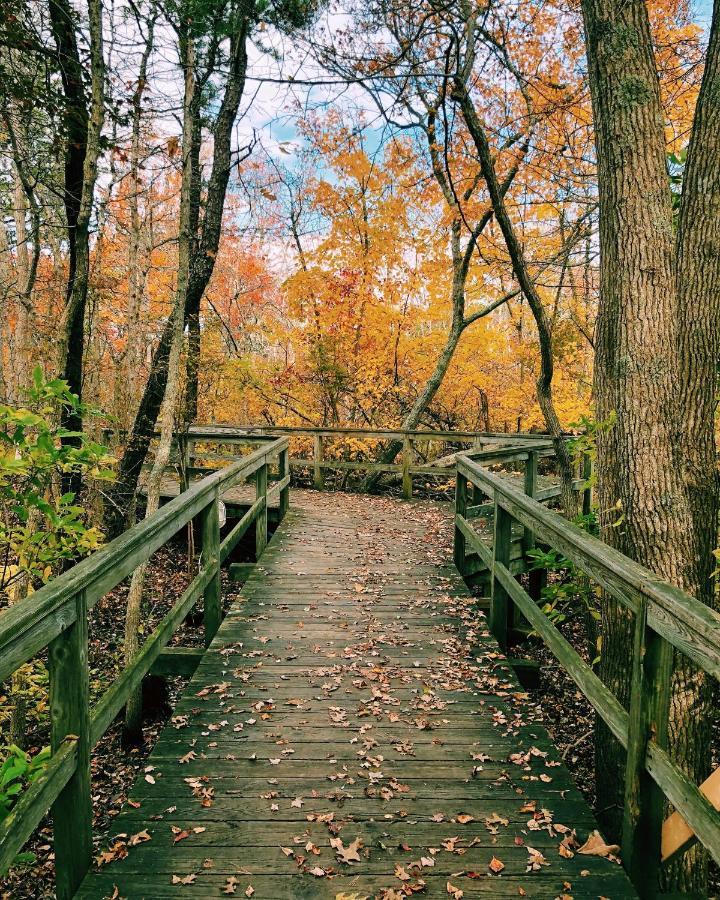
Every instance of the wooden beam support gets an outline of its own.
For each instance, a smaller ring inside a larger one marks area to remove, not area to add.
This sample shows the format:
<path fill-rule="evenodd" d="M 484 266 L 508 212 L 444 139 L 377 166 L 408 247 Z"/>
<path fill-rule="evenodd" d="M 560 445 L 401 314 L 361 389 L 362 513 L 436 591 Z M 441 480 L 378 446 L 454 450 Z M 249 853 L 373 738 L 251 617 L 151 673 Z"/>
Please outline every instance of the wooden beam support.
<path fill-rule="evenodd" d="M 57 753 L 68 740 L 74 742 L 76 747 L 76 760 L 74 772 L 52 806 L 56 877 L 56 893 L 58 900 L 71 900 L 92 862 L 92 813 L 90 763 L 89 673 L 88 664 L 88 614 L 86 596 L 82 590 L 75 597 L 76 610 L 75 621 L 48 646 L 50 682 L 51 745 L 53 754 Z"/>
<path fill-rule="evenodd" d="M 220 571 L 220 535 L 218 501 L 217 492 L 212 500 L 202 511 L 200 515 L 201 562 L 203 567 L 209 567 L 212 573 L 210 580 L 204 590 L 203 597 L 205 640 L 205 646 L 209 645 L 217 632 L 222 618 Z"/>
<path fill-rule="evenodd" d="M 493 556 L 493 566 L 491 592 L 490 629 L 503 651 L 507 651 L 509 631 L 512 626 L 513 604 L 504 585 L 498 578 L 495 571 L 498 564 L 508 569 L 510 562 L 512 531 L 512 518 L 508 512 L 496 502 L 495 509 Z"/>
<path fill-rule="evenodd" d="M 268 524 L 267 501 L 261 507 L 256 518 L 256 545 L 255 547 L 256 559 L 258 561 L 268 543 Z M 267 498 L 268 474 L 268 468 L 267 464 L 257 470 L 255 475 L 256 497 L 256 502 Z"/>

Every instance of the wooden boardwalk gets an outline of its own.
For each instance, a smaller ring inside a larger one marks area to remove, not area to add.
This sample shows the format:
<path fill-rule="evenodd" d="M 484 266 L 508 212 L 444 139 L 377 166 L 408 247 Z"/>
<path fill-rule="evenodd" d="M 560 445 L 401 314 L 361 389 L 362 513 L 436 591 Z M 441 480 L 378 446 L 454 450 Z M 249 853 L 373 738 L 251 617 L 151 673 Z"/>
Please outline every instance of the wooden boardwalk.
<path fill-rule="evenodd" d="M 595 826 L 593 817 L 537 719 L 539 714 L 504 663 L 459 575 L 450 564 L 448 516 L 431 506 L 366 497 L 293 491 L 293 507 L 210 646 L 116 822 L 115 859 L 86 876 L 78 898 L 251 897 L 272 900 L 287 898 L 446 897 L 626 898 L 636 895 L 621 867 L 610 860 L 575 852 Z M 437 531 L 448 540 L 438 549 Z"/>

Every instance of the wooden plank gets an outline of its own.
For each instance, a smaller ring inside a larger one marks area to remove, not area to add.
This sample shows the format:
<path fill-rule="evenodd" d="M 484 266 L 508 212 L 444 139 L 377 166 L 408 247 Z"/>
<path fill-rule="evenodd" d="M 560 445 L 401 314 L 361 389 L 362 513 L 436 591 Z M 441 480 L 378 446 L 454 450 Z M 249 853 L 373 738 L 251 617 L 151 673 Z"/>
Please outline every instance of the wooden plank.
<path fill-rule="evenodd" d="M 160 508 L 157 512 L 41 588 L 21 603 L 12 606 L 0 614 L 0 681 L 4 681 L 21 665 L 35 656 L 74 622 L 75 612 L 74 597 L 80 589 L 85 592 L 88 609 L 123 580 L 199 513 L 211 497 L 253 473 L 287 446 L 287 438 L 281 438 L 232 465 L 206 478 Z"/>
<path fill-rule="evenodd" d="M 670 759 L 667 752 L 652 741 L 648 745 L 648 753 L 646 763 L 647 770 L 672 804 L 682 812 L 682 817 L 698 839 L 702 843 L 716 863 L 720 865 L 720 810 L 713 803 Z"/>
<path fill-rule="evenodd" d="M 488 633 L 460 576 L 452 567 L 434 565 L 431 538 L 443 522 L 432 509 L 384 499 L 307 493 L 320 508 L 311 509 L 299 491 L 292 515 L 279 527 L 195 673 L 151 756 L 153 785 L 142 776 L 130 794 L 134 804 L 113 821 L 113 829 L 128 836 L 148 829 L 150 840 L 129 848 L 127 857 L 89 875 L 78 896 L 97 900 L 115 889 L 129 900 L 180 892 L 192 896 L 220 895 L 229 876 L 241 870 L 258 898 L 366 896 L 404 887 L 395 870 L 435 848 L 435 866 L 423 870 L 427 896 L 447 896 L 447 882 L 459 877 L 466 897 L 483 895 L 540 896 L 635 896 L 621 868 L 602 859 L 561 857 L 556 850 L 562 836 L 543 827 L 530 831 L 534 809 L 554 823 L 578 828 L 580 841 L 597 826 L 510 668 Z M 339 863 L 323 816 L 331 815 L 345 847 L 358 836 L 366 845 L 352 867 Z M 317 865 L 338 873 L 331 878 L 303 875 L 281 846 L 306 856 L 305 868 Z M 527 875 L 527 843 L 545 853 L 551 870 Z M 502 879 L 485 873 L 493 854 L 505 862 Z M 457 835 L 462 855 L 442 849 L 443 842 Z M 172 876 L 196 875 L 189 885 L 171 884 Z M 203 806 L 195 790 L 211 790 L 211 804 Z M 483 874 L 477 879 L 456 875 L 462 869 Z M 487 828 L 497 815 L 508 824 Z M 183 830 L 191 832 L 186 839 L 172 843 Z"/>
<path fill-rule="evenodd" d="M 168 613 L 148 638 L 130 666 L 125 668 L 93 708 L 91 718 L 91 746 L 97 742 L 123 708 L 128 698 L 139 686 L 166 645 L 214 576 L 213 568 L 205 567 L 199 572 Z"/>
<path fill-rule="evenodd" d="M 648 625 L 715 678 L 720 678 L 720 642 L 716 639 L 720 631 L 720 614 L 676 588 L 662 581 L 652 572 L 526 496 L 508 481 L 490 473 L 468 460 L 460 460 L 458 467 L 468 479 L 478 481 L 486 492 L 494 491 L 503 506 L 516 520 L 533 529 L 539 539 L 563 553 L 621 603 L 636 612 L 638 595 L 645 595 L 651 603 L 648 609 Z"/>
<path fill-rule="evenodd" d="M 90 866 L 92 858 L 92 811 L 90 769 L 90 746 L 88 642 L 88 626 L 87 605 L 84 592 L 75 596 L 76 612 L 74 623 L 48 646 L 48 664 L 50 683 L 51 751 L 57 754 L 69 740 L 75 743 L 75 767 L 66 784 L 55 800 L 52 806 L 56 880 L 56 894 L 59 900 L 71 900 Z"/>
<path fill-rule="evenodd" d="M 490 629 L 503 651 L 507 650 L 509 630 L 512 624 L 512 605 L 511 596 L 506 589 L 503 582 L 497 577 L 496 570 L 502 568 L 509 572 L 512 531 L 512 519 L 508 512 L 496 502 L 495 508 L 491 589 L 490 622 Z"/>
<path fill-rule="evenodd" d="M 256 500 L 242 516 L 231 530 L 221 542 L 219 552 L 219 556 L 221 564 L 225 561 L 235 547 L 245 534 L 250 527 L 256 520 L 261 511 L 266 508 L 267 503 L 266 497 L 262 496 Z"/>
<path fill-rule="evenodd" d="M 268 538 L 267 492 L 268 484 L 268 468 L 265 464 L 255 473 L 256 502 L 262 499 L 266 500 L 264 501 L 255 519 L 256 529 L 255 552 L 256 560 L 259 560 L 267 544 Z"/>
<path fill-rule="evenodd" d="M 661 855 L 663 863 L 668 863 L 681 854 L 697 841 L 697 837 L 680 812 L 675 811 L 665 820 L 662 830 Z M 716 810 L 720 810 L 720 768 L 718 768 L 701 784 L 699 789 L 701 794 L 706 797 Z"/>
<path fill-rule="evenodd" d="M 324 477 L 322 468 L 323 456 L 323 436 L 317 433 L 313 435 L 313 467 L 314 471 L 313 480 L 313 485 L 316 490 L 324 490 Z"/>
<path fill-rule="evenodd" d="M 74 774 L 77 762 L 77 748 L 75 740 L 68 740 L 52 756 L 45 770 L 22 794 L 16 804 L 0 823 L 0 872 L 4 872 L 11 864 L 17 854 L 36 829 Z"/>
<path fill-rule="evenodd" d="M 280 493 L 279 514 L 279 520 L 281 523 L 289 509 L 290 501 L 290 484 L 291 478 L 289 458 L 289 451 L 287 447 L 282 449 L 279 455 L 280 479 L 283 486 Z"/>
<path fill-rule="evenodd" d="M 553 625 L 507 569 L 504 565 L 496 565 L 495 576 L 502 584 L 514 602 L 583 693 L 623 746 L 627 746 L 628 715 L 612 693 Z"/>
<path fill-rule="evenodd" d="M 456 479 L 455 504 L 455 514 L 454 547 L 453 555 L 455 566 L 461 575 L 464 573 L 466 552 L 466 538 L 465 533 L 460 523 L 465 523 L 465 517 L 467 510 L 467 480 L 459 473 Z"/>
<path fill-rule="evenodd" d="M 413 451 L 413 440 L 409 436 L 404 438 L 403 442 L 402 457 L 402 481 L 403 495 L 404 499 L 408 500 L 412 499 L 413 485 L 411 470 Z"/>
<path fill-rule="evenodd" d="M 641 887 L 641 894 L 653 897 L 659 888 L 661 838 L 665 801 L 662 791 L 649 775 L 645 767 L 648 745 L 651 739 L 663 748 L 667 747 L 674 651 L 670 645 L 647 626 L 647 598 L 641 597 L 635 620 L 630 706 L 628 721 L 628 731 L 622 835 L 622 847 L 624 864 L 635 884 Z"/>
<path fill-rule="evenodd" d="M 150 674 L 166 676 L 180 676 L 187 677 L 193 674 L 204 654 L 203 649 L 192 647 L 171 647 L 160 652 L 150 669 Z"/>
<path fill-rule="evenodd" d="M 217 491 L 209 503 L 200 513 L 200 542 L 201 552 L 200 556 L 202 567 L 209 570 L 209 578 L 203 592 L 203 617 L 205 645 L 209 645 L 217 632 L 222 618 L 220 571 L 220 534 L 218 496 Z M 263 466 L 258 472 L 267 472 L 267 467 Z"/>

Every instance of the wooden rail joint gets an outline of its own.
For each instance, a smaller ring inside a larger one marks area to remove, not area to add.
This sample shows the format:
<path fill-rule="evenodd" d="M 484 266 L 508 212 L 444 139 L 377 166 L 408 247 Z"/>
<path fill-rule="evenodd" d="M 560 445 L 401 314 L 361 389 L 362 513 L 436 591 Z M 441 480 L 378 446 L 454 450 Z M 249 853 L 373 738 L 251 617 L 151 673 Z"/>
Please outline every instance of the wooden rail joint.
<path fill-rule="evenodd" d="M 290 483 L 288 437 L 265 437 L 256 450 L 191 485 L 158 511 L 0 615 L 0 681 L 5 681 L 14 671 L 47 648 L 50 682 L 51 756 L 43 774 L 29 786 L 0 825 L 0 870 L 7 868 L 43 818 L 52 809 L 55 847 L 56 893 L 59 900 L 71 900 L 92 862 L 92 820 L 90 752 L 154 666 L 186 674 L 198 663 L 197 651 L 183 648 L 164 649 L 196 603 L 202 596 L 206 644 L 212 640 L 221 621 L 220 567 L 246 529 L 256 523 L 258 553 L 267 544 L 267 511 L 269 499 L 279 495 L 279 519 L 288 511 Z M 89 702 L 88 611 L 186 525 L 197 518 L 202 546 L 199 571 L 138 652 L 92 709 Z M 219 501 L 225 491 L 249 477 L 255 480 L 257 499 L 246 516 L 220 542 Z M 268 491 L 268 470 L 277 459 L 280 477 Z"/>
<path fill-rule="evenodd" d="M 525 454 L 524 491 L 465 455 L 457 455 L 454 556 L 459 572 L 464 573 L 470 552 L 484 562 L 491 574 L 491 629 L 503 649 L 507 647 L 514 609 L 528 621 L 627 752 L 622 850 L 623 863 L 642 897 L 659 897 L 659 877 L 662 865 L 677 857 L 698 840 L 720 864 L 720 770 L 716 771 L 698 788 L 672 760 L 667 743 L 673 658 L 678 650 L 714 679 L 720 678 L 720 615 L 560 516 L 540 503 L 545 492 L 537 490 L 537 455 L 531 450 Z M 532 595 L 516 579 L 510 563 L 514 524 L 522 528 L 521 548 L 524 555 L 538 542 L 559 551 L 635 617 L 630 709 L 626 709 L 548 619 Z M 475 505 L 479 494 L 489 499 L 494 515 L 493 542 L 490 548 L 472 526 L 466 500 L 471 487 Z M 584 510 L 588 512 L 588 464 L 576 489 L 583 491 Z M 664 810 L 668 800 L 676 810 L 664 823 Z"/>

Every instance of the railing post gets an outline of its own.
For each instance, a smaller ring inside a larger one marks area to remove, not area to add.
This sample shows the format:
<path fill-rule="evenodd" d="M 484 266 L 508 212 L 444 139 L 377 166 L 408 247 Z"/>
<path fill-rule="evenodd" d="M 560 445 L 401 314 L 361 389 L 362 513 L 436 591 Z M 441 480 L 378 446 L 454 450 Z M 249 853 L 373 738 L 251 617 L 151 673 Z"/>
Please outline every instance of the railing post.
<path fill-rule="evenodd" d="M 467 514 L 467 478 L 456 468 L 455 515 L 465 518 Z M 457 522 L 455 522 L 454 535 L 453 556 L 455 565 L 462 576 L 465 572 L 466 540 L 459 528 Z"/>
<path fill-rule="evenodd" d="M 268 517 L 267 500 L 268 466 L 266 461 L 257 471 L 255 475 L 256 495 L 256 500 L 263 498 L 265 502 L 256 519 L 256 559 L 258 561 L 267 544 L 268 538 Z"/>
<path fill-rule="evenodd" d="M 530 450 L 525 464 L 524 485 L 524 490 L 527 496 L 534 498 L 537 491 L 538 468 L 539 452 L 534 450 Z M 543 569 L 530 569 L 528 573 L 528 591 L 531 597 L 537 602 L 541 601 L 543 589 L 547 581 L 547 572 Z M 524 526 L 522 542 L 523 557 L 527 565 L 527 552 L 535 548 L 535 536 L 530 528 Z"/>
<path fill-rule="evenodd" d="M 403 497 L 408 500 L 412 498 L 412 492 L 413 488 L 412 481 L 412 476 L 410 469 L 412 458 L 413 443 L 412 439 L 409 435 L 405 434 L 403 441 L 402 464 L 402 481 Z"/>
<path fill-rule="evenodd" d="M 217 492 L 212 500 L 204 507 L 200 515 L 201 563 L 203 568 L 210 567 L 214 570 L 211 578 L 203 593 L 204 628 L 205 646 L 209 645 L 217 632 L 220 625 L 222 616 L 219 553 L 220 535 L 218 498 Z"/>
<path fill-rule="evenodd" d="M 182 493 L 188 489 L 190 482 L 190 439 L 187 433 L 180 433 L 177 438 L 177 448 L 178 452 L 180 491 Z"/>
<path fill-rule="evenodd" d="M 316 490 L 324 490 L 324 476 L 321 464 L 323 460 L 323 436 L 316 433 L 313 437 L 313 452 L 314 472 L 313 485 Z"/>
<path fill-rule="evenodd" d="M 583 457 L 582 477 L 586 484 L 583 490 L 582 512 L 584 516 L 590 515 L 592 506 L 592 488 L 588 483 L 592 476 L 592 460 L 590 454 L 586 452 Z"/>
<path fill-rule="evenodd" d="M 48 645 L 48 655 L 50 679 L 51 749 L 55 754 L 68 737 L 76 743 L 76 770 L 52 806 L 56 873 L 56 892 L 58 900 L 71 900 L 92 863 L 92 814 L 90 762 L 88 639 L 88 617 L 85 593 L 81 591 L 75 597 L 76 616 L 74 622 Z"/>
<path fill-rule="evenodd" d="M 287 447 L 279 452 L 279 476 L 281 480 L 290 476 L 289 449 Z M 289 483 L 286 487 L 281 489 L 280 493 L 279 508 L 279 520 L 282 521 L 288 511 L 290 499 L 290 487 Z"/>
<path fill-rule="evenodd" d="M 667 746 L 673 660 L 673 647 L 647 626 L 647 599 L 639 597 L 635 625 L 626 765 L 622 839 L 622 856 L 625 867 L 641 897 L 654 898 L 658 893 L 661 858 L 661 842 L 665 803 L 663 793 L 645 769 L 648 742 L 650 738 L 665 750 Z"/>
<path fill-rule="evenodd" d="M 537 490 L 538 460 L 538 451 L 530 450 L 525 464 L 524 485 L 525 494 L 530 498 L 534 498 Z M 535 537 L 533 532 L 525 525 L 523 532 L 523 552 L 533 549 L 535 545 Z"/>
<path fill-rule="evenodd" d="M 508 646 L 508 632 L 511 625 L 512 609 L 512 603 L 505 589 L 500 583 L 495 574 L 495 565 L 500 564 L 509 569 L 510 561 L 512 516 L 499 505 L 496 497 L 494 509 L 494 521 L 493 568 L 491 584 L 490 629 L 504 652 Z"/>

